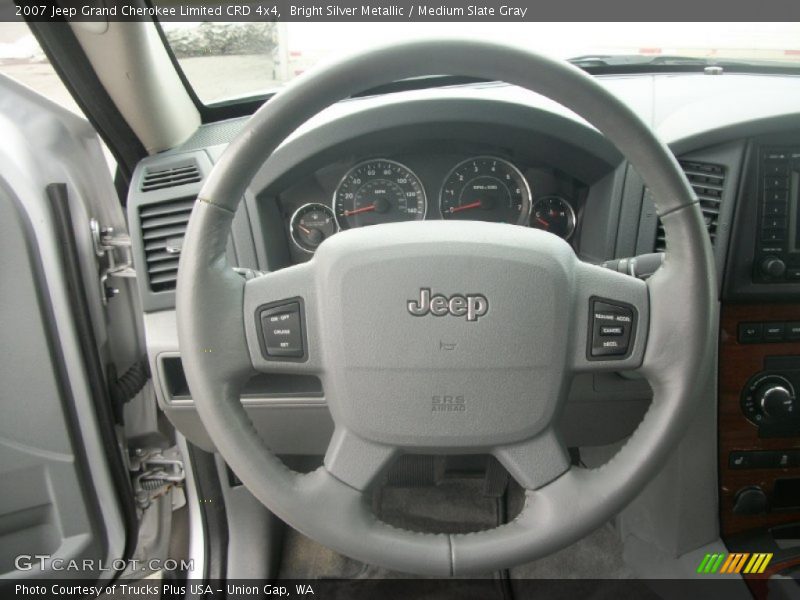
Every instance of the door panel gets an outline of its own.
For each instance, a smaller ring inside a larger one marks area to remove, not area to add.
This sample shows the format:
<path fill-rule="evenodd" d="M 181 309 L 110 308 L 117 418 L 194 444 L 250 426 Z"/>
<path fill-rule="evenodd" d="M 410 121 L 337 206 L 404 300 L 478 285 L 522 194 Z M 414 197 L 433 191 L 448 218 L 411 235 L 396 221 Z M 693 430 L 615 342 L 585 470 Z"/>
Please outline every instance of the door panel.
<path fill-rule="evenodd" d="M 120 458 L 106 414 L 98 409 L 98 387 L 92 378 L 95 367 L 86 351 L 86 340 L 96 343 L 96 331 L 88 318 L 82 323 L 76 316 L 76 289 L 85 292 L 83 280 L 65 267 L 65 260 L 77 257 L 77 244 L 67 248 L 63 239 L 65 215 L 80 215 L 68 227 L 70 233 L 88 204 L 87 198 L 99 195 L 103 173 L 110 190 L 114 190 L 96 136 L 87 122 L 5 78 L 0 78 L 0 215 L 0 481 L 0 577 L 73 577 L 107 579 L 115 574 L 108 566 L 123 556 L 131 534 L 123 501 L 126 492 L 120 488 Z M 32 555 L 49 555 L 53 559 L 75 560 L 92 568 L 75 571 L 55 570 L 49 560 L 42 566 Z M 53 183 L 62 194 L 53 196 Z"/>

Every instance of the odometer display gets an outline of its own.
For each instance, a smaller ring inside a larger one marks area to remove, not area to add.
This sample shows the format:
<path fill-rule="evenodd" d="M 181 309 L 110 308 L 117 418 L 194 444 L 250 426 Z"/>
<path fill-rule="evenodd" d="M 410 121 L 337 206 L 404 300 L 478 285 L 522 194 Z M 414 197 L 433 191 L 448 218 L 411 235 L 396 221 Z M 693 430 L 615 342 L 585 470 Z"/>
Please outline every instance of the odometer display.
<path fill-rule="evenodd" d="M 348 171 L 337 187 L 333 199 L 333 208 L 339 228 L 344 229 L 392 222 L 418 220 L 424 219 L 427 208 L 425 191 L 418 177 L 409 169 L 400 163 L 385 159 L 374 159 L 358 164 Z"/>
<path fill-rule="evenodd" d="M 488 156 L 469 158 L 455 166 L 448 175 L 440 193 L 440 210 L 443 219 L 453 219 L 476 220 L 520 224 L 527 224 L 531 208 L 531 193 L 527 182 L 521 172 L 513 165 L 504 159 Z"/>

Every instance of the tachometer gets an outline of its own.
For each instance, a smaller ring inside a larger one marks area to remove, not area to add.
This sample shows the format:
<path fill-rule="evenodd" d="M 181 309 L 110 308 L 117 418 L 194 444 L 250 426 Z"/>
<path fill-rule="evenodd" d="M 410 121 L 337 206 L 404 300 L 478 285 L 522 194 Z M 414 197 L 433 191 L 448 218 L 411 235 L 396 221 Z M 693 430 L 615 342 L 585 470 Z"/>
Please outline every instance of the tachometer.
<path fill-rule="evenodd" d="M 338 225 L 342 229 L 392 222 L 424 219 L 427 209 L 427 202 L 424 189 L 418 177 L 409 169 L 400 163 L 385 159 L 373 159 L 356 165 L 346 173 L 336 189 L 333 200 L 333 208 Z"/>
<path fill-rule="evenodd" d="M 559 196 L 543 196 L 535 201 L 533 208 L 533 215 L 531 221 L 531 226 L 548 231 L 565 239 L 569 239 L 572 235 L 575 229 L 576 223 L 576 218 L 575 213 L 571 205 L 563 198 Z"/>
<path fill-rule="evenodd" d="M 337 232 L 338 228 L 333 214 L 330 208 L 322 204 L 316 203 L 308 203 L 298 208 L 291 217 L 290 224 L 290 230 L 292 241 L 301 249 L 312 254 L 324 240 Z"/>
<path fill-rule="evenodd" d="M 521 172 L 512 164 L 504 159 L 488 156 L 469 158 L 455 166 L 447 176 L 440 193 L 440 210 L 443 219 L 479 220 L 517 224 L 527 224 L 531 208 L 531 193 L 527 182 Z"/>

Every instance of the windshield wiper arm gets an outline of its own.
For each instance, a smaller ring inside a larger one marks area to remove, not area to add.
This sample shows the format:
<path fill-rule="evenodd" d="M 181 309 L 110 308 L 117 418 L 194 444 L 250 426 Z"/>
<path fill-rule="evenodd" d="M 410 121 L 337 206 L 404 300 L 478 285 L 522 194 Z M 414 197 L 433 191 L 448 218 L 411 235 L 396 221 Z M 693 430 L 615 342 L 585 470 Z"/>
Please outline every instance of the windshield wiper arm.
<path fill-rule="evenodd" d="M 569 62 L 580 67 L 605 66 L 642 66 L 646 65 L 661 66 L 677 65 L 700 66 L 714 66 L 726 62 L 730 63 L 730 61 L 720 61 L 697 57 L 690 57 L 674 55 L 659 55 L 655 56 L 639 55 L 585 55 L 568 59 Z"/>
<path fill-rule="evenodd" d="M 622 55 L 584 55 L 568 59 L 569 62 L 578 67 L 585 69 L 613 69 L 622 71 L 629 68 L 633 70 L 654 67 L 698 68 L 719 67 L 732 69 L 787 68 L 793 66 L 779 61 L 759 60 L 743 60 L 703 57 L 695 57 L 676 55 L 638 55 L 634 54 Z"/>

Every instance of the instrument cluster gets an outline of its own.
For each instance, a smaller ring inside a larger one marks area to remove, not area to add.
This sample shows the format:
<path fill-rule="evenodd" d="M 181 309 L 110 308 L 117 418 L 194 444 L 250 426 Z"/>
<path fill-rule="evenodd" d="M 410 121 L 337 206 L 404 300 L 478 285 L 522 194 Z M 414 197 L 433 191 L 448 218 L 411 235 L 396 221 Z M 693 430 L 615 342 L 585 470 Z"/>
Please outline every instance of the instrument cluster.
<path fill-rule="evenodd" d="M 450 162 L 440 172 L 438 186 L 431 190 L 431 182 L 436 176 L 426 172 L 427 187 L 419 175 L 401 160 L 378 157 L 359 161 L 351 166 L 337 179 L 331 197 L 303 203 L 293 208 L 288 224 L 289 236 L 296 250 L 310 256 L 326 239 L 343 230 L 394 222 L 430 219 L 457 220 L 478 220 L 539 228 L 569 240 L 577 228 L 575 187 L 551 173 L 520 167 L 507 158 L 485 153 Z"/>

